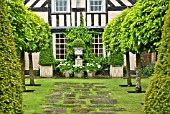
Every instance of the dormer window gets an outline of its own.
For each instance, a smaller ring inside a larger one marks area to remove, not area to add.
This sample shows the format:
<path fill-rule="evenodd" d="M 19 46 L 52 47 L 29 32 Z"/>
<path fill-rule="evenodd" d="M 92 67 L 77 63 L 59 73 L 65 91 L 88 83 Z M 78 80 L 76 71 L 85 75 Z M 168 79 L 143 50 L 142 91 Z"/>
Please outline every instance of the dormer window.
<path fill-rule="evenodd" d="M 87 0 L 87 11 L 90 12 L 94 13 L 92 12 L 96 13 L 95 12 L 103 13 L 101 12 L 106 12 L 106 0 Z"/>
<path fill-rule="evenodd" d="M 52 0 L 52 4 L 51 2 L 52 6 L 52 13 L 63 13 L 70 12 L 70 0 Z"/>

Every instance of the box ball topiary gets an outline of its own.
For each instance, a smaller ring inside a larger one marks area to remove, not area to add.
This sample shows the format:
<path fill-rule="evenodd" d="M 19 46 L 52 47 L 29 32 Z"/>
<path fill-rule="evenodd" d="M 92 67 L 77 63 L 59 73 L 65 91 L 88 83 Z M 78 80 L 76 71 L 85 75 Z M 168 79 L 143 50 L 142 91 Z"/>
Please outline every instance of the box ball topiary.
<path fill-rule="evenodd" d="M 150 114 L 169 114 L 170 112 L 170 58 L 169 60 L 170 54 L 170 1 L 169 4 L 169 9 L 167 10 L 167 14 L 165 15 L 165 19 L 163 27 L 162 35 L 161 44 L 158 49 L 158 60 L 155 65 L 155 68 L 153 76 L 147 89 L 145 98 L 144 107 L 144 112 Z"/>
<path fill-rule="evenodd" d="M 39 65 L 45 66 L 49 66 L 54 64 L 55 61 L 52 48 L 51 46 L 50 48 L 44 49 L 40 51 L 39 60 Z"/>
<path fill-rule="evenodd" d="M 12 32 L 10 21 L 8 20 L 7 7 L 7 0 L 0 0 L 0 51 L 1 49 L 0 54 L 0 114 L 22 114 L 22 94 L 20 70 L 21 69 L 19 61 L 16 50 L 14 39 Z"/>
<path fill-rule="evenodd" d="M 115 66 L 122 66 L 124 63 L 124 57 L 123 53 L 111 53 L 108 58 L 108 64 Z"/>
<path fill-rule="evenodd" d="M 81 39 L 77 38 L 79 39 L 75 39 L 73 42 L 73 47 L 76 48 L 84 48 L 85 44 L 85 42 Z"/>

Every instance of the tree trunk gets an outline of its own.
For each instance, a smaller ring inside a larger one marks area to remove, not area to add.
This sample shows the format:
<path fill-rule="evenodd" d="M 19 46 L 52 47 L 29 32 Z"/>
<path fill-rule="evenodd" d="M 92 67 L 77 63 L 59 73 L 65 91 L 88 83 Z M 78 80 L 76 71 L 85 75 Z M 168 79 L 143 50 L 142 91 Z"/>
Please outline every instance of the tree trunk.
<path fill-rule="evenodd" d="M 30 85 L 35 85 L 34 80 L 35 75 L 34 74 L 33 67 L 32 54 L 33 53 L 28 53 L 29 57 L 29 69 L 30 81 Z"/>
<path fill-rule="evenodd" d="M 130 63 L 129 52 L 127 52 L 126 55 L 126 66 L 127 80 L 127 84 L 128 86 L 132 86 L 131 78 L 130 69 Z"/>
<path fill-rule="evenodd" d="M 149 64 L 153 63 L 152 62 L 152 53 L 149 53 Z"/>
<path fill-rule="evenodd" d="M 22 88 L 24 92 L 26 90 L 25 83 L 25 61 L 24 56 L 25 58 L 24 53 L 24 51 L 22 51 L 20 56 L 21 70 L 21 74 L 22 84 Z"/>
<path fill-rule="evenodd" d="M 141 68 L 141 54 L 137 53 L 136 56 L 136 92 L 139 93 L 142 91 L 141 84 L 141 70 L 140 72 Z"/>

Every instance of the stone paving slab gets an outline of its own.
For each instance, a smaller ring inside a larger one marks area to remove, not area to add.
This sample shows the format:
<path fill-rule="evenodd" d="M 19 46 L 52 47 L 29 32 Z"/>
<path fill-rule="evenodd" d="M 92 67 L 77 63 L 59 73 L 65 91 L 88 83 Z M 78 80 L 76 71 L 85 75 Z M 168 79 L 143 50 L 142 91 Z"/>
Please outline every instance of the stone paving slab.
<path fill-rule="evenodd" d="M 49 109 L 47 108 L 45 109 L 43 114 L 56 114 L 63 113 L 67 113 L 67 108 L 63 108 L 53 109 Z"/>
<path fill-rule="evenodd" d="M 111 92 L 107 90 L 107 87 L 103 84 L 105 83 L 81 83 L 59 82 L 55 82 L 56 88 L 52 90 L 52 94 L 45 97 L 47 102 L 44 106 L 45 108 L 43 114 L 56 114 L 61 113 L 66 114 L 68 111 L 72 113 L 70 114 L 115 114 L 115 111 L 121 111 L 124 109 L 115 107 L 115 103 L 116 104 L 119 102 L 115 99 L 110 99 Z"/>
<path fill-rule="evenodd" d="M 71 113 L 75 114 L 73 113 L 78 114 L 86 114 L 90 112 L 96 110 L 92 108 L 72 108 L 71 111 Z"/>
<path fill-rule="evenodd" d="M 117 100 L 91 100 L 91 104 L 118 104 Z"/>
<path fill-rule="evenodd" d="M 106 88 L 106 86 L 94 86 L 97 88 Z"/>
<path fill-rule="evenodd" d="M 100 98 L 98 99 L 105 98 L 109 98 L 109 96 L 99 96 L 87 95 L 85 96 L 84 94 L 83 96 L 79 96 L 79 99 L 96 99 Z"/>
<path fill-rule="evenodd" d="M 116 112 L 112 111 L 102 111 L 98 112 L 91 112 L 91 114 L 116 114 Z"/>
<path fill-rule="evenodd" d="M 78 100 L 79 101 L 75 100 L 65 100 L 64 99 L 63 104 L 86 104 L 86 101 Z"/>

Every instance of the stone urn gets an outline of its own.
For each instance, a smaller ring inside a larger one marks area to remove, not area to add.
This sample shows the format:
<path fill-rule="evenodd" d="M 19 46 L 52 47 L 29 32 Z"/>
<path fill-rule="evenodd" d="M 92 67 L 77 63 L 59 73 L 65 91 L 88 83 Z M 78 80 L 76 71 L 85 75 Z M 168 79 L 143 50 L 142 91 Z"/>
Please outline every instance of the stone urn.
<path fill-rule="evenodd" d="M 75 47 L 74 49 L 75 55 L 79 56 L 83 54 L 83 48 L 81 48 Z"/>

